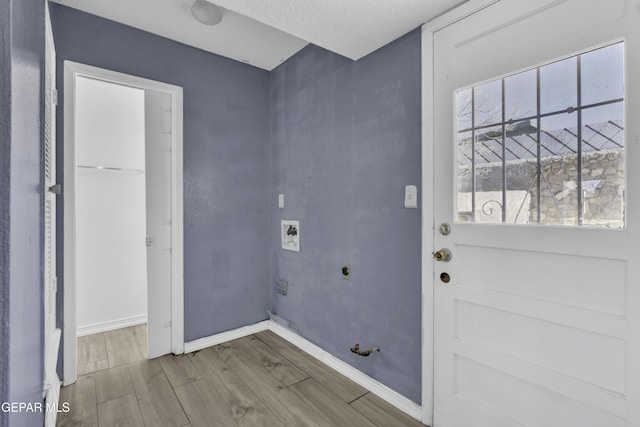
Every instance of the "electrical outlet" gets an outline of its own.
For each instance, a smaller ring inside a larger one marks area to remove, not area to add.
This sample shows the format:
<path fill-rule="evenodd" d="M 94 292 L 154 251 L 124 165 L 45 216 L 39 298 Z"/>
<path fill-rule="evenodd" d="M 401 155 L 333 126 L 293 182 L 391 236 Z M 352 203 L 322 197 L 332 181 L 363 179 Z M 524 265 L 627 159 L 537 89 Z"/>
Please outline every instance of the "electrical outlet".
<path fill-rule="evenodd" d="M 404 204 L 405 208 L 417 208 L 417 187 L 414 185 L 409 185 L 405 186 L 405 197 Z"/>

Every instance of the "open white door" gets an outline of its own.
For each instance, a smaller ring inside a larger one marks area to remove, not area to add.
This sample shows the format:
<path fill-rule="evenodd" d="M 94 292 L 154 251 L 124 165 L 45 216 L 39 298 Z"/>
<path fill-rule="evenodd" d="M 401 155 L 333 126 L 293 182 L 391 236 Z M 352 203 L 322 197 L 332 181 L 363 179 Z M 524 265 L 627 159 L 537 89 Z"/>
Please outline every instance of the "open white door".
<path fill-rule="evenodd" d="M 172 304 L 172 209 L 171 126 L 171 94 L 157 91 L 145 90 L 146 168 L 147 240 L 148 320 L 148 343 L 149 359 L 170 353 L 172 349 Z"/>
<path fill-rule="evenodd" d="M 568 427 L 640 426 L 640 129 L 640 2 L 585 0 L 502 0 L 434 33 L 433 42 L 433 99 L 434 250 L 449 249 L 450 261 L 434 261 L 434 426 L 439 427 L 559 426 Z M 444 222 L 451 225 L 450 233 L 440 227 Z"/>

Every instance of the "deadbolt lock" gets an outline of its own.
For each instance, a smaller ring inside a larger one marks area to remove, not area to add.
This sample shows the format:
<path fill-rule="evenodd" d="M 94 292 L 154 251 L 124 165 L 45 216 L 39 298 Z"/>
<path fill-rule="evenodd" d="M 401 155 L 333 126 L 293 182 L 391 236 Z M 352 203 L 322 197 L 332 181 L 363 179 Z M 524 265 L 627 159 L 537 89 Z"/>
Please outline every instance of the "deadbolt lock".
<path fill-rule="evenodd" d="M 451 233 L 451 227 L 450 225 L 446 223 L 442 223 L 439 227 L 439 231 L 441 235 L 447 236 L 448 235 Z"/>
<path fill-rule="evenodd" d="M 448 249 L 444 248 L 435 252 L 433 255 L 435 261 L 443 262 L 447 262 L 450 261 L 451 257 L 451 253 Z"/>

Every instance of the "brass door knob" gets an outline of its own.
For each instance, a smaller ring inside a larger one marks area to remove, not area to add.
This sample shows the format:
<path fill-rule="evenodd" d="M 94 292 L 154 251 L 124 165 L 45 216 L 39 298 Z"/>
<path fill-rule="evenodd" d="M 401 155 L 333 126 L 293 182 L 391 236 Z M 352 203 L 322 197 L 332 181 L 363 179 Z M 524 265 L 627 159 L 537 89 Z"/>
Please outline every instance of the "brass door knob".
<path fill-rule="evenodd" d="M 444 262 L 448 262 L 451 258 L 451 253 L 448 249 L 444 248 L 435 252 L 433 255 L 435 261 Z"/>

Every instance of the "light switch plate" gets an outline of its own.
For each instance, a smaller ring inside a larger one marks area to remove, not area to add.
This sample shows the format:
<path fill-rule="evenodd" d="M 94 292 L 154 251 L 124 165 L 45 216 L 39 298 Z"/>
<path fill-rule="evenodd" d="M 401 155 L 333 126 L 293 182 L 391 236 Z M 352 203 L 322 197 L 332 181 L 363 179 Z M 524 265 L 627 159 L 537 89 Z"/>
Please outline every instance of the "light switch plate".
<path fill-rule="evenodd" d="M 284 209 L 284 194 L 279 194 L 278 197 L 278 208 L 282 209 L 283 207 Z"/>
<path fill-rule="evenodd" d="M 295 220 L 281 220 L 281 240 L 282 248 L 289 251 L 300 252 L 300 230 L 299 221 Z"/>
<path fill-rule="evenodd" d="M 405 197 L 404 204 L 405 208 L 416 208 L 418 207 L 417 202 L 417 187 L 414 185 L 406 185 L 405 188 Z"/>

